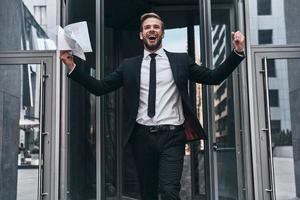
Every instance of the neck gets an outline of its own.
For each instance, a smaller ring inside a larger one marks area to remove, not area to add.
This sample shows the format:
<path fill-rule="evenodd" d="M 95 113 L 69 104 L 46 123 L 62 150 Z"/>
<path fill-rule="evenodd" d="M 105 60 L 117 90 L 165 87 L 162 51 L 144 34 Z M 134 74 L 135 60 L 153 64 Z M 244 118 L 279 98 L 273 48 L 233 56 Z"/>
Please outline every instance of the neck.
<path fill-rule="evenodd" d="M 144 44 L 144 49 L 151 53 L 153 53 L 157 51 L 162 48 L 162 46 L 161 44 L 158 48 L 150 50 L 151 49 L 148 49 Z"/>

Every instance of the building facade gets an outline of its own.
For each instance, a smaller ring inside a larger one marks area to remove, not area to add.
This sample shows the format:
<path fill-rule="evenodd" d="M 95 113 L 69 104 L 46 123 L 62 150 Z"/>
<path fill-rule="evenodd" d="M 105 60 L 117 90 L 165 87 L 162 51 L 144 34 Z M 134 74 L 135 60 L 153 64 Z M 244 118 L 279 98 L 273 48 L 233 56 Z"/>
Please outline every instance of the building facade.
<path fill-rule="evenodd" d="M 176 52 L 185 52 L 198 63 L 212 69 L 222 63 L 231 50 L 231 31 L 240 30 L 246 35 L 246 59 L 233 73 L 228 79 L 217 86 L 207 86 L 189 82 L 189 92 L 198 117 L 208 135 L 208 140 L 194 142 L 186 145 L 181 194 L 183 200 L 276 200 L 300 199 L 300 140 L 299 114 L 300 110 L 300 61 L 300 25 L 299 0 L 167 0 L 101 0 L 91 1 L 69 0 L 62 1 L 0 0 L 0 27 L 0 49 L 0 199 L 15 200 L 88 200 L 139 199 L 139 188 L 130 145 L 121 146 L 123 127 L 123 100 L 127 97 L 121 89 L 101 97 L 95 97 L 78 84 L 67 79 L 65 67 L 60 63 L 55 36 L 56 25 L 65 25 L 81 21 L 87 21 L 93 52 L 86 54 L 86 62 L 76 58 L 76 63 L 83 66 L 83 72 L 95 77 L 100 78 L 115 70 L 124 58 L 139 55 L 143 52 L 143 46 L 139 38 L 139 18 L 144 12 L 155 11 L 164 19 L 166 32 L 163 45 L 166 50 Z"/>

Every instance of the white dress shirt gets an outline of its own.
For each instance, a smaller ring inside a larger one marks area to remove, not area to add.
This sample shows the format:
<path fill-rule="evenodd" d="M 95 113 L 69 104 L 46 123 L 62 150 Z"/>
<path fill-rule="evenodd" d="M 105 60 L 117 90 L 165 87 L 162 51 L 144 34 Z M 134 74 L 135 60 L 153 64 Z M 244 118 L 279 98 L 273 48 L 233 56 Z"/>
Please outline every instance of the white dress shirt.
<path fill-rule="evenodd" d="M 174 81 L 173 75 L 171 69 L 170 63 L 166 54 L 162 47 L 154 53 L 158 55 L 155 57 L 156 61 L 156 92 L 155 115 L 152 119 L 147 115 L 148 107 L 149 77 L 150 79 L 150 63 L 151 59 L 147 50 L 144 50 L 144 55 L 141 67 L 140 84 L 140 88 L 139 105 L 138 112 L 136 120 L 137 123 L 145 125 L 180 125 L 184 123 L 184 118 L 182 102 L 181 97 Z"/>

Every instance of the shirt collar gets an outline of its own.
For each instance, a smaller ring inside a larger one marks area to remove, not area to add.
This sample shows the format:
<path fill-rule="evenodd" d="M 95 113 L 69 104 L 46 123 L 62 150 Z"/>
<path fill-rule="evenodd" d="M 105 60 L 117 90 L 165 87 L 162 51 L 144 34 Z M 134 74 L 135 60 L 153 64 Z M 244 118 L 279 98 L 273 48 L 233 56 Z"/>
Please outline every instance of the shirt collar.
<path fill-rule="evenodd" d="M 159 49 L 155 52 L 152 52 L 157 54 L 157 56 L 162 57 L 164 57 L 166 55 L 164 50 L 165 49 L 161 48 Z M 144 60 L 146 58 L 150 58 L 149 55 L 150 54 L 152 53 L 150 52 L 145 49 L 144 50 L 144 58 L 143 56 Z"/>

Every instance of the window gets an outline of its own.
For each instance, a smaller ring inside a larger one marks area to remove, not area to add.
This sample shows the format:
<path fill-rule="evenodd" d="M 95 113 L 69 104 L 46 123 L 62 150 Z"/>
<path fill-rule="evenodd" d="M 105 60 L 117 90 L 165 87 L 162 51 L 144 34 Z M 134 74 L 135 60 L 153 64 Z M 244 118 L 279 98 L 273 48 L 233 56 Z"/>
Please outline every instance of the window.
<path fill-rule="evenodd" d="M 272 44 L 273 42 L 273 32 L 270 28 L 270 30 L 258 30 L 258 38 L 259 44 Z"/>
<path fill-rule="evenodd" d="M 258 15 L 271 15 L 272 11 L 271 13 L 271 0 L 258 0 L 257 5 L 257 9 Z"/>
<path fill-rule="evenodd" d="M 279 120 L 271 120 L 271 132 L 272 134 L 276 133 L 280 133 L 281 131 L 281 121 Z"/>
<path fill-rule="evenodd" d="M 34 16 L 39 25 L 45 30 L 47 22 L 46 19 L 47 21 L 46 16 L 46 6 L 34 6 Z"/>
<path fill-rule="evenodd" d="M 279 97 L 278 90 L 269 90 L 269 106 L 272 107 L 279 107 Z"/>
<path fill-rule="evenodd" d="M 273 59 L 267 59 L 268 77 L 276 77 L 276 73 L 275 60 Z"/>

